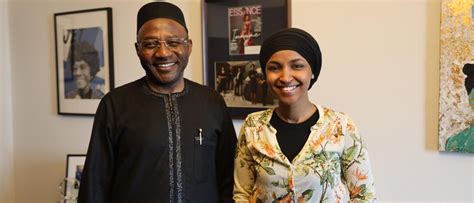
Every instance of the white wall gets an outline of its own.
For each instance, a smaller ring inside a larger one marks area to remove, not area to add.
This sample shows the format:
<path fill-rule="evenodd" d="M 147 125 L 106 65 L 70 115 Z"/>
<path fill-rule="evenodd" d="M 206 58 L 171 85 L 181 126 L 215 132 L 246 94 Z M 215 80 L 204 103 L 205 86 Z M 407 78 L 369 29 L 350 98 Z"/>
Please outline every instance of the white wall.
<path fill-rule="evenodd" d="M 395 1 L 319 1 L 315 3 L 309 1 L 296 1 L 293 5 L 293 26 L 304 28 L 311 32 L 320 43 L 323 55 L 323 67 L 319 82 L 312 91 L 311 97 L 314 101 L 349 113 L 360 127 L 368 144 L 376 179 L 376 184 L 380 199 L 386 201 L 430 201 L 451 202 L 458 201 L 473 202 L 474 189 L 472 180 L 474 156 L 443 153 L 437 151 L 437 111 L 438 106 L 440 2 L 415 0 Z"/>
<path fill-rule="evenodd" d="M 11 69 L 9 47 L 8 11 L 8 4 L 4 1 L 0 1 L 0 79 L 0 152 L 0 202 L 9 203 L 13 201 L 13 184 L 14 186 L 13 177 L 13 142 L 12 123 L 11 80 Z"/>
<path fill-rule="evenodd" d="M 358 124 L 369 147 L 380 202 L 474 202 L 474 155 L 441 153 L 437 152 L 437 116 L 440 0 L 332 0 L 292 0 L 292 24 L 311 32 L 319 42 L 323 53 L 323 68 L 318 82 L 310 93 L 312 101 L 350 114 Z M 0 81 L 0 90 L 12 86 L 14 151 L 16 202 L 54 202 L 58 197 L 57 185 L 65 173 L 65 159 L 67 153 L 86 153 L 93 117 L 58 116 L 56 112 L 56 95 L 54 47 L 53 13 L 108 6 L 113 8 L 115 69 L 116 84 L 121 85 L 134 80 L 143 75 L 133 48 L 135 38 L 136 12 L 145 1 L 140 2 L 119 0 L 97 1 L 72 0 L 68 1 L 52 0 L 40 2 L 29 0 L 15 0 L 9 4 L 9 31 L 11 47 L 11 85 L 9 79 Z M 184 76 L 202 83 L 200 0 L 176 1 L 184 11 L 194 45 L 192 57 Z M 9 109 L 8 105 L 0 103 L 3 109 Z M 238 130 L 242 121 L 235 121 Z"/>

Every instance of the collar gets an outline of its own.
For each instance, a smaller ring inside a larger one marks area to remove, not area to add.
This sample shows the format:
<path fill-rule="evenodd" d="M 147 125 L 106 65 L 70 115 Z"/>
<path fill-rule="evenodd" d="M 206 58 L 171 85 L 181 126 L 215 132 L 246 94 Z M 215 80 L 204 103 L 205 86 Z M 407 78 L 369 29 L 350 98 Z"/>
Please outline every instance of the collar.
<path fill-rule="evenodd" d="M 190 82 L 188 79 L 184 78 L 184 87 L 183 91 L 175 93 L 166 94 L 162 93 L 158 93 L 151 90 L 151 89 L 146 82 L 146 76 L 145 76 L 140 79 L 141 81 L 141 86 L 144 88 L 142 88 L 146 94 L 154 96 L 163 97 L 170 96 L 175 97 L 179 97 L 185 95 L 190 91 L 191 87 Z"/>

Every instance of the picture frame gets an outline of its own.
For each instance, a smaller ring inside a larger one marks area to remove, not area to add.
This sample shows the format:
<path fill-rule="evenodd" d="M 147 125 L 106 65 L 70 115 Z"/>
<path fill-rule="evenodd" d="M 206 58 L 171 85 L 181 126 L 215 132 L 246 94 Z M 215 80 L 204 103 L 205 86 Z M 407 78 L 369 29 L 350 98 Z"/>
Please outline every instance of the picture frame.
<path fill-rule="evenodd" d="M 72 199 L 77 198 L 77 196 L 79 189 L 80 181 L 82 176 L 83 168 L 85 163 L 86 155 L 84 154 L 67 154 L 66 163 L 66 171 L 64 180 L 62 184 L 63 184 L 63 194 L 65 197 L 72 198 Z"/>
<path fill-rule="evenodd" d="M 276 98 L 271 92 L 267 86 L 260 67 L 259 56 L 260 47 L 263 41 L 273 33 L 279 30 L 290 26 L 290 0 L 225 0 L 221 1 L 209 0 L 202 1 L 203 59 L 203 78 L 204 84 L 214 89 L 222 95 L 225 101 L 230 113 L 233 118 L 244 118 L 247 114 L 276 106 L 277 102 Z"/>
<path fill-rule="evenodd" d="M 78 169 L 81 174 L 82 172 L 83 171 L 77 168 L 80 167 L 84 165 L 86 157 L 86 154 L 67 154 L 66 172 L 65 177 L 68 178 L 74 178 L 80 180 L 77 176 Z"/>
<path fill-rule="evenodd" d="M 57 110 L 58 114 L 63 115 L 94 115 L 101 98 L 114 87 L 113 33 L 112 30 L 112 8 L 107 7 L 93 9 L 54 13 L 55 52 L 56 56 Z"/>
<path fill-rule="evenodd" d="M 439 151 L 445 152 L 468 153 L 474 153 L 474 6 L 470 1 L 454 0 L 443 0 L 441 4 L 440 46 L 439 101 L 439 113 L 438 117 L 439 121 L 438 129 L 439 143 Z"/>

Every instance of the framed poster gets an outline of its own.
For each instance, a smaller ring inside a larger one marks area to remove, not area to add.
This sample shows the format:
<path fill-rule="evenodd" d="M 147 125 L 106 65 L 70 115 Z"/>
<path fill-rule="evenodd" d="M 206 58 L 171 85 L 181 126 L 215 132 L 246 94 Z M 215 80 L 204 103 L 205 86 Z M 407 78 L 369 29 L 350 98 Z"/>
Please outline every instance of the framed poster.
<path fill-rule="evenodd" d="M 443 0 L 441 8 L 442 9 L 441 16 L 440 65 L 440 87 L 439 110 L 439 151 L 474 153 L 474 62 L 474 7 L 471 1 L 457 0 Z"/>
<path fill-rule="evenodd" d="M 204 0 L 202 8 L 203 36 L 203 40 L 204 84 L 213 88 L 223 96 L 233 118 L 243 118 L 249 113 L 276 106 L 276 98 L 271 92 L 267 86 L 261 68 L 258 55 L 263 41 L 272 34 L 277 31 L 284 28 L 289 27 L 289 0 L 226 0 L 222 1 Z"/>
<path fill-rule="evenodd" d="M 56 46 L 56 62 L 58 114 L 94 115 L 99 102 L 103 95 L 109 91 L 114 87 L 113 70 L 113 55 L 112 14 L 112 8 L 100 8 L 96 9 L 56 13 L 54 17 L 55 42 Z"/>

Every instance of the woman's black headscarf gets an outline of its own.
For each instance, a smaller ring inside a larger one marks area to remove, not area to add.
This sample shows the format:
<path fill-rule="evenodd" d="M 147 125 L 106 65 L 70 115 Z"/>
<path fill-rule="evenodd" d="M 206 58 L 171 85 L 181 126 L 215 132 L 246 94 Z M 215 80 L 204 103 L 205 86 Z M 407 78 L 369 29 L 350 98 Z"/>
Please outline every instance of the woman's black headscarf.
<path fill-rule="evenodd" d="M 291 50 L 295 51 L 305 58 L 310 65 L 312 70 L 313 75 L 308 89 L 310 89 L 315 82 L 316 82 L 320 72 L 322 63 L 322 58 L 320 49 L 318 44 L 314 38 L 310 34 L 303 30 L 296 28 L 287 28 L 277 32 L 273 34 L 267 39 L 263 43 L 261 47 L 260 54 L 260 64 L 262 68 L 262 71 L 265 75 L 266 64 L 273 54 L 279 51 L 284 50 Z"/>

